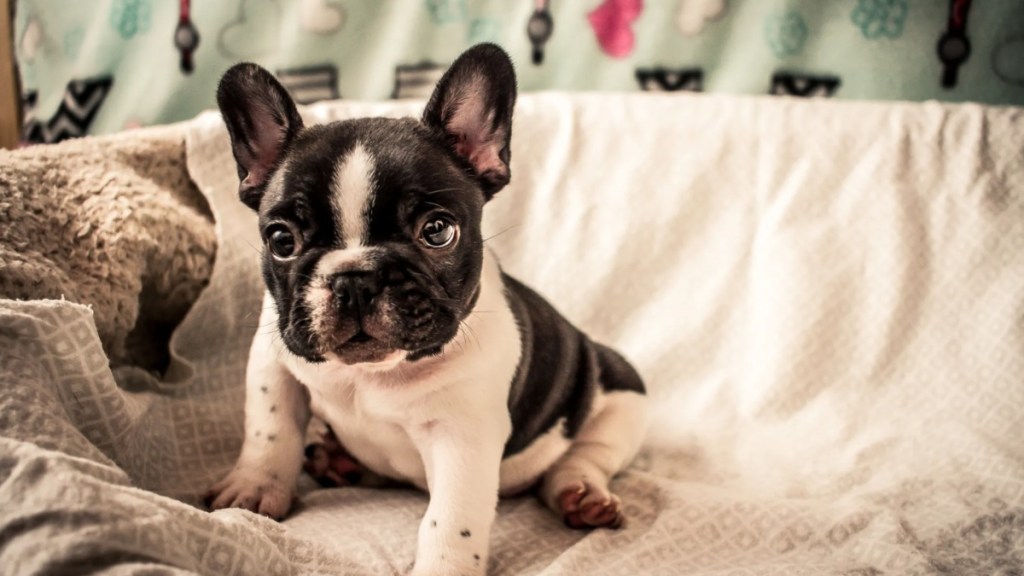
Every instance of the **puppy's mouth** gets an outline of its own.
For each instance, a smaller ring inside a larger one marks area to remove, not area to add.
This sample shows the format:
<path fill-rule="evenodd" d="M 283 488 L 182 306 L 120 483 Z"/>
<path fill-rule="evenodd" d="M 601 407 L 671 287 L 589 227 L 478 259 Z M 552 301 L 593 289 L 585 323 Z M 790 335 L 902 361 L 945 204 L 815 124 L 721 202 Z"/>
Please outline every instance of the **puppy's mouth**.
<path fill-rule="evenodd" d="M 372 364 L 388 360 L 401 352 L 400 347 L 387 334 L 379 335 L 366 325 L 370 323 L 349 320 L 338 322 L 346 326 L 340 326 L 335 329 L 334 333 L 324 339 L 324 350 L 327 355 L 338 359 L 347 364 Z"/>
<path fill-rule="evenodd" d="M 359 364 L 394 364 L 397 360 L 417 360 L 437 354 L 443 345 L 455 335 L 438 332 L 441 326 L 452 325 L 454 330 L 458 323 L 445 321 L 443 313 L 424 321 L 420 324 L 413 326 L 401 319 L 397 319 L 385 314 L 376 314 L 368 317 L 358 318 L 334 316 L 324 331 L 319 333 L 322 353 L 326 356 L 350 365 Z"/>
<path fill-rule="evenodd" d="M 348 339 L 347 344 L 357 344 L 366 343 L 374 340 L 375 339 L 364 331 L 365 330 L 360 329 L 355 335 Z"/>

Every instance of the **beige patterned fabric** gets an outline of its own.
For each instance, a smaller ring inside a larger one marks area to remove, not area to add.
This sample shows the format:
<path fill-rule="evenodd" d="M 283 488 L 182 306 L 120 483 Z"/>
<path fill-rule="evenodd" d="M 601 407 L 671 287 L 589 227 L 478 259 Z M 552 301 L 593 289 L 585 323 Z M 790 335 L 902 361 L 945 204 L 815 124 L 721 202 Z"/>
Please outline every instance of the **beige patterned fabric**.
<path fill-rule="evenodd" d="M 529 497 L 502 502 L 492 540 L 491 574 L 730 575 L 1020 574 L 1024 563 L 1024 235 L 1024 115 L 1021 109 L 928 104 L 890 105 L 693 96 L 567 96 L 554 94 L 525 96 L 519 105 L 513 140 L 513 183 L 489 205 L 485 226 L 506 270 L 533 285 L 578 325 L 624 351 L 648 382 L 656 408 L 647 444 L 632 468 L 614 482 L 630 520 L 624 531 L 574 532 Z M 130 366 L 109 370 L 91 310 L 67 301 L 0 301 L 0 573 L 402 574 L 411 564 L 424 495 L 410 490 L 304 490 L 298 509 L 282 524 L 234 509 L 210 514 L 197 507 L 199 493 L 230 466 L 240 444 L 243 364 L 256 323 L 260 289 L 255 217 L 235 199 L 236 179 L 225 132 L 212 113 L 185 126 L 189 174 L 212 206 L 219 244 L 210 282 L 172 336 L 170 368 L 162 379 Z M 363 115 L 416 113 L 416 105 L 336 103 L 306 110 L 310 122 Z"/>

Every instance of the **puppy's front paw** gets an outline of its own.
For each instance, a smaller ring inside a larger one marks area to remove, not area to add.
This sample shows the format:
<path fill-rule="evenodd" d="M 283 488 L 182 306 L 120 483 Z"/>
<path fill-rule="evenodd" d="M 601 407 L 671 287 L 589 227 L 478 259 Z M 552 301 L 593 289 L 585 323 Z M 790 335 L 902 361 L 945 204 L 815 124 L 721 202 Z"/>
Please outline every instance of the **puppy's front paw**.
<path fill-rule="evenodd" d="M 408 576 L 484 576 L 486 570 L 478 563 L 475 567 L 461 566 L 450 564 L 431 565 L 431 566 L 416 564 L 408 574 Z"/>
<path fill-rule="evenodd" d="M 424 554 L 418 551 L 416 560 L 408 576 L 484 576 L 486 572 L 487 561 L 486 556 L 486 550 L 476 550 L 472 547 L 466 547 L 452 546 L 441 550 L 436 548 L 433 553 Z M 460 535 L 460 539 L 469 537 Z"/>
<path fill-rule="evenodd" d="M 243 508 L 280 521 L 290 509 L 294 495 L 294 487 L 283 481 L 275 474 L 237 466 L 228 476 L 210 488 L 204 499 L 208 507 L 213 510 L 232 507 Z"/>

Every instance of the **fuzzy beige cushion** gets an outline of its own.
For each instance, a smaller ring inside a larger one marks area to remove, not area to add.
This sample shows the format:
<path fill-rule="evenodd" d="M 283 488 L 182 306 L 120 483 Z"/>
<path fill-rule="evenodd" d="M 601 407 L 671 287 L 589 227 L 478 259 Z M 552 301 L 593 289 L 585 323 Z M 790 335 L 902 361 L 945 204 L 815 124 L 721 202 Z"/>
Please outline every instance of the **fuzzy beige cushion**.
<path fill-rule="evenodd" d="M 216 248 L 213 220 L 205 200 L 190 180 L 185 164 L 184 132 L 179 125 L 103 137 L 72 140 L 60 144 L 0 152 L 0 298 L 31 299 L 64 299 L 92 306 L 98 332 L 113 365 L 130 364 L 159 369 L 166 361 L 166 340 L 209 279 Z"/>

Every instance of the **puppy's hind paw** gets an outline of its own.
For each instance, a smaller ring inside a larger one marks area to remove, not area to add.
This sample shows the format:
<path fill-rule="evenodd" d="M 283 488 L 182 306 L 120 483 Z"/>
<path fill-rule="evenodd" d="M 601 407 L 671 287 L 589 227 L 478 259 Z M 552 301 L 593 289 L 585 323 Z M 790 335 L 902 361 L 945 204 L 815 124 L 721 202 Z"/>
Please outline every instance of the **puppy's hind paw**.
<path fill-rule="evenodd" d="M 557 504 L 565 523 L 568 527 L 576 529 L 602 528 L 617 529 L 622 527 L 625 520 L 620 499 L 615 495 L 605 490 L 600 490 L 585 481 L 581 481 L 562 490 L 558 495 Z"/>

